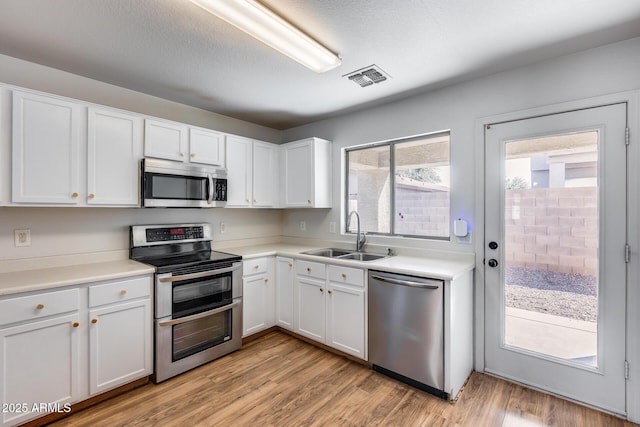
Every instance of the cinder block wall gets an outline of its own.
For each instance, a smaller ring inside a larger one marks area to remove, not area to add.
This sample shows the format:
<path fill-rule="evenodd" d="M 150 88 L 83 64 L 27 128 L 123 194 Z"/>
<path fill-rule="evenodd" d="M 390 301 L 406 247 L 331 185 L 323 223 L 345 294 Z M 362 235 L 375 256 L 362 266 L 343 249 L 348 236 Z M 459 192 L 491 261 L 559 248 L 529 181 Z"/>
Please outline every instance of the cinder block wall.
<path fill-rule="evenodd" d="M 395 230 L 397 234 L 445 237 L 449 236 L 449 219 L 450 215 L 449 198 L 449 193 L 441 191 L 429 191 L 411 186 L 407 186 L 399 185 L 396 189 L 395 195 L 396 199 L 396 205 L 395 220 L 396 226 Z"/>
<path fill-rule="evenodd" d="M 507 190 L 505 202 L 505 260 L 509 266 L 576 274 L 597 275 L 598 232 L 597 225 L 597 188 L 564 188 Z"/>

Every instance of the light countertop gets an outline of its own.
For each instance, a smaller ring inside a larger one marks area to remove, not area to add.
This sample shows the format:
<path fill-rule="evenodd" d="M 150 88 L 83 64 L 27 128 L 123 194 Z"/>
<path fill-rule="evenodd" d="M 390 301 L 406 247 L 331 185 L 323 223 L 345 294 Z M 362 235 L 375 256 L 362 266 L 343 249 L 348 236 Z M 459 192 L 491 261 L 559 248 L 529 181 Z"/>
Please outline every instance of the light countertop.
<path fill-rule="evenodd" d="M 474 269 L 474 258 L 472 254 L 441 253 L 437 252 L 427 255 L 415 255 L 406 250 L 397 255 L 378 260 L 365 262 L 332 258 L 303 254 L 302 252 L 323 248 L 328 246 L 291 243 L 270 243 L 266 244 L 251 245 L 219 249 L 225 252 L 239 255 L 246 259 L 270 256 L 281 256 L 339 265 L 447 280 L 451 280 Z M 154 267 L 127 259 L 118 259 L 101 262 L 90 262 L 73 265 L 58 266 L 45 264 L 44 268 L 32 267 L 17 271 L 0 272 L 0 296 L 33 291 L 37 291 L 110 280 L 155 273 Z"/>
<path fill-rule="evenodd" d="M 35 291 L 116 279 L 155 273 L 154 267 L 126 259 L 117 261 L 101 262 L 55 267 L 0 273 L 0 296 L 24 292 Z"/>
<path fill-rule="evenodd" d="M 453 280 L 458 276 L 474 269 L 475 265 L 473 255 L 469 254 L 439 253 L 427 256 L 416 256 L 404 253 L 378 260 L 365 262 L 302 254 L 302 252 L 323 248 L 327 246 L 308 245 L 284 243 L 275 243 L 262 245 L 235 247 L 226 249 L 222 251 L 240 255 L 245 259 L 277 255 L 340 265 L 419 276 L 445 280 Z"/>

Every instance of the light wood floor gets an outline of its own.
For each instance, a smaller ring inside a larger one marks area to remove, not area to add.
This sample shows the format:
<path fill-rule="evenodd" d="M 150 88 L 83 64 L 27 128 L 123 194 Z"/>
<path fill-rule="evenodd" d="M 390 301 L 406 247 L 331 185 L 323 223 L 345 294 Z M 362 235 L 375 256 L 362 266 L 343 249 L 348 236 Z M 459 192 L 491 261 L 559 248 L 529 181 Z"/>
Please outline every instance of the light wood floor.
<path fill-rule="evenodd" d="M 52 426 L 357 426 L 576 426 L 638 426 L 611 416 L 538 392 L 482 374 L 474 373 L 456 403 L 450 403 L 386 377 L 358 364 L 280 332 L 273 332 L 247 344 L 239 351 L 160 384 L 149 384 L 74 414 Z"/>

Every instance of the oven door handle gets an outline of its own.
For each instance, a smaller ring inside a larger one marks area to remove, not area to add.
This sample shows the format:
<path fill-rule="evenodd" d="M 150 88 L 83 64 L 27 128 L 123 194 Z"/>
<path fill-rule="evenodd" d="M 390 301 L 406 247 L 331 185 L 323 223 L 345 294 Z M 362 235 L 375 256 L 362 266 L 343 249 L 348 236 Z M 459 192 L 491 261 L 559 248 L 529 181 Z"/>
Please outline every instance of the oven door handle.
<path fill-rule="evenodd" d="M 162 322 L 159 323 L 159 326 L 171 326 L 187 322 L 204 318 L 218 314 L 232 309 L 241 303 L 237 301 L 228 305 L 204 312 L 189 316 L 171 320 Z"/>
<path fill-rule="evenodd" d="M 240 268 L 238 265 L 230 267 L 208 271 L 183 275 L 176 276 L 172 276 L 160 278 L 158 280 L 163 283 L 170 282 L 201 278 L 219 275 L 236 270 Z"/>

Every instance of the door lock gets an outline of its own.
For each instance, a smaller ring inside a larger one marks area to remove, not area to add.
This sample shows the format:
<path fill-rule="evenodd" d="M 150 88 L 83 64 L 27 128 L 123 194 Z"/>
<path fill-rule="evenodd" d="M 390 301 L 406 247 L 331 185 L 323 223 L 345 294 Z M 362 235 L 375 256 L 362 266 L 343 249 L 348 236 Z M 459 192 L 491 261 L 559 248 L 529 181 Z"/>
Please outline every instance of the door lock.
<path fill-rule="evenodd" d="M 494 250 L 498 248 L 498 243 L 494 241 L 491 241 L 488 245 L 490 249 Z"/>
<path fill-rule="evenodd" d="M 494 268 L 498 266 L 498 261 L 494 259 L 490 259 L 488 262 L 489 267 L 490 267 Z"/>

